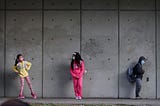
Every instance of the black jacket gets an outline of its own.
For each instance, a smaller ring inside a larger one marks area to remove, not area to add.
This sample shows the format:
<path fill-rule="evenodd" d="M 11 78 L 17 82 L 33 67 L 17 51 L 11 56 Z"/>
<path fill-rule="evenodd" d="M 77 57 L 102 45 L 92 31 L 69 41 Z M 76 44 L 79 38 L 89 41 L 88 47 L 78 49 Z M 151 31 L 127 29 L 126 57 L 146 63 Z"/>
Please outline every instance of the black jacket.
<path fill-rule="evenodd" d="M 140 57 L 138 62 L 133 69 L 133 75 L 137 76 L 135 77 L 138 78 L 142 79 L 143 78 L 144 70 L 143 71 L 141 61 L 144 59 Z"/>

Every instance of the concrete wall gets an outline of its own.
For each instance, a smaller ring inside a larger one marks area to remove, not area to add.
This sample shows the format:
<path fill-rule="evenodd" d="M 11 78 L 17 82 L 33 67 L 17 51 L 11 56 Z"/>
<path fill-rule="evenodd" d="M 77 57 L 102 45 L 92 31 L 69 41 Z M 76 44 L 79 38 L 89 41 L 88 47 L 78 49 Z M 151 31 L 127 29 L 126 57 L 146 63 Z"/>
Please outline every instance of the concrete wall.
<path fill-rule="evenodd" d="M 30 75 L 33 87 L 38 95 L 38 97 L 61 97 L 65 98 L 74 96 L 72 80 L 69 72 L 70 58 L 74 51 L 80 51 L 85 61 L 85 65 L 88 72 L 84 77 L 84 82 L 83 87 L 84 97 L 121 98 L 134 98 L 135 85 L 128 82 L 126 78 L 126 71 L 129 65 L 134 64 L 138 61 L 139 56 L 143 55 L 149 59 L 144 68 L 146 71 L 144 76 L 141 94 L 143 98 L 160 98 L 160 65 L 159 67 L 160 59 L 160 33 L 159 29 L 160 27 L 160 0 L 33 0 L 0 0 L 0 71 L 1 69 L 0 78 L 0 97 L 14 97 L 18 95 L 19 91 L 19 78 L 11 69 L 14 64 L 15 58 L 18 53 L 24 54 L 26 60 L 30 61 L 33 65 L 30 71 Z M 30 93 L 28 87 L 25 85 L 25 95 L 29 97 Z"/>

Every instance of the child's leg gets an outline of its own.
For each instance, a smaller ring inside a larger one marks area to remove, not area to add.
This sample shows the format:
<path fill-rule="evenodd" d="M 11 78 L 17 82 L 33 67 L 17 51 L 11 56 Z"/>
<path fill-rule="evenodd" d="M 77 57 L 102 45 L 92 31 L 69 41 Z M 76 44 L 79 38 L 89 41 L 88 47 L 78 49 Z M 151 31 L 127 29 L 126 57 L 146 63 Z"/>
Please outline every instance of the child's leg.
<path fill-rule="evenodd" d="M 22 96 L 23 95 L 24 85 L 24 78 L 20 77 L 20 94 L 18 95 Z"/>
<path fill-rule="evenodd" d="M 83 84 L 82 86 L 83 82 L 83 77 L 82 77 L 78 79 L 78 96 L 82 97 L 82 96 Z"/>
<path fill-rule="evenodd" d="M 78 88 L 77 90 L 78 86 L 78 80 L 75 78 L 73 78 L 73 82 L 74 88 L 75 96 L 78 96 Z"/>
<path fill-rule="evenodd" d="M 27 83 L 31 91 L 31 93 L 34 93 L 31 82 L 29 76 L 25 77 Z"/>

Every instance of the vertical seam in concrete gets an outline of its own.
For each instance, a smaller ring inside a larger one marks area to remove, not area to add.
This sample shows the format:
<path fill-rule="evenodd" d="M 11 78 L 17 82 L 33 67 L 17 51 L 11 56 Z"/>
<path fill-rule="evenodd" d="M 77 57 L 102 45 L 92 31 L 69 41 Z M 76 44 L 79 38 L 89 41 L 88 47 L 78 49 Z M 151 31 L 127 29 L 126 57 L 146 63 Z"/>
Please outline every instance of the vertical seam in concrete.
<path fill-rule="evenodd" d="M 120 83 L 119 85 L 120 82 L 119 79 L 120 81 L 119 77 L 120 71 L 120 11 L 119 7 L 120 3 L 120 0 L 118 0 L 118 99 L 119 97 L 119 92 L 120 94 L 119 90 L 120 86 L 119 87 Z"/>
<path fill-rule="evenodd" d="M 6 69 L 5 65 L 6 67 L 6 0 L 5 0 L 4 11 L 4 75 L 3 73 L 4 79 L 4 97 L 6 97 L 6 91 L 5 93 L 6 83 L 5 85 L 6 79 L 5 75 Z"/>
<path fill-rule="evenodd" d="M 158 52 L 157 48 L 158 50 L 157 45 L 158 45 L 157 42 L 158 44 L 157 37 L 157 11 L 156 0 L 155 1 L 155 62 L 156 76 L 156 80 L 155 78 L 156 82 L 156 100 L 158 97 L 157 92 L 158 94 L 157 89 L 158 89 L 157 86 L 158 88 L 157 84 L 157 80 L 159 79 L 157 79 L 158 77 L 157 73 L 158 75 L 157 65 L 157 56 L 158 58 L 157 53 Z"/>
<path fill-rule="evenodd" d="M 44 82 L 43 76 L 44 72 L 43 74 L 44 68 L 44 51 L 43 53 L 44 49 L 44 0 L 42 0 L 42 10 L 41 8 L 42 14 L 42 99 L 44 95 L 43 94 L 44 90 L 43 92 L 43 80 Z"/>
<path fill-rule="evenodd" d="M 80 0 L 80 53 L 82 53 L 82 0 Z"/>

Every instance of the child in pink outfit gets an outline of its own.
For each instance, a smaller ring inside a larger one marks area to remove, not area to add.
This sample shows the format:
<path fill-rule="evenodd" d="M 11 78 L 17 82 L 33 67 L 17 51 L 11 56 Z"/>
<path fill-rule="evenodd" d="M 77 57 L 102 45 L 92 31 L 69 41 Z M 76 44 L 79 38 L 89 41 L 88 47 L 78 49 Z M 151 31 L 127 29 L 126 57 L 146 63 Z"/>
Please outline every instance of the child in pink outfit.
<path fill-rule="evenodd" d="M 83 82 L 84 66 L 84 62 L 83 59 L 82 59 L 80 54 L 77 52 L 75 52 L 72 57 L 71 65 L 70 70 L 70 72 L 72 76 L 74 88 L 74 92 L 75 92 L 76 99 L 80 99 L 78 100 L 82 99 L 82 87 L 83 85 L 82 86 Z"/>

